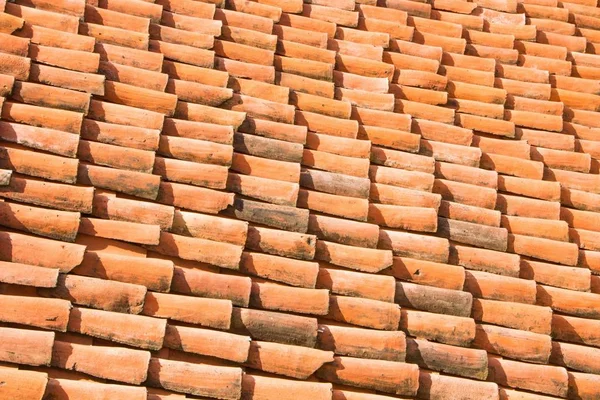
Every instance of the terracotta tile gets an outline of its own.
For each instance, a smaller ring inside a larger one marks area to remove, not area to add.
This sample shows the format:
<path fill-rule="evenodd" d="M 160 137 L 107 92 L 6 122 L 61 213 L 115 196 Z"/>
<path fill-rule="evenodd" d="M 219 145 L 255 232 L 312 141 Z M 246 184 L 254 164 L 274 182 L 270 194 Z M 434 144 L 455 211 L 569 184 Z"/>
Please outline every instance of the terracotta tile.
<path fill-rule="evenodd" d="M 547 85 L 543 85 L 549 83 L 549 72 L 544 70 L 540 70 L 533 68 L 517 66 L 498 64 L 496 71 L 498 75 L 496 82 L 497 85 L 511 91 L 511 94 L 535 99 L 539 98 L 543 99 L 548 97 L 547 92 Z M 526 84 L 515 82 L 517 81 L 526 82 Z"/>
<path fill-rule="evenodd" d="M 150 290 L 164 292 L 168 292 L 170 288 L 173 275 L 173 266 L 172 262 L 148 258 L 136 257 L 104 253 L 87 252 L 84 257 L 83 262 L 73 270 L 74 274 L 135 284 L 145 286 Z"/>
<path fill-rule="evenodd" d="M 113 190 L 137 197 L 153 200 L 157 199 L 160 180 L 160 176 L 133 171 L 120 170 L 92 165 L 80 164 L 77 173 L 77 182 L 86 185 L 92 185 L 101 188 Z"/>
<path fill-rule="evenodd" d="M 509 176 L 503 176 L 501 174 L 498 178 L 498 189 L 505 192 L 536 198 L 549 201 L 557 201 L 560 197 L 559 191 L 561 190 L 560 184 L 556 182 L 549 182 Z"/>
<path fill-rule="evenodd" d="M 58 274 L 59 270 L 50 268 L 40 267 L 12 262 L 0 261 L 0 265 L 2 266 L 0 277 L 0 282 L 16 285 L 20 285 L 38 287 L 55 287 L 57 282 Z"/>
<path fill-rule="evenodd" d="M 438 20 L 446 22 L 459 24 L 464 26 L 466 28 L 473 29 L 479 31 L 483 30 L 485 20 L 480 16 L 473 15 L 469 15 L 468 9 L 473 7 L 468 5 L 463 9 L 464 13 L 457 13 L 445 11 L 432 10 L 431 15 L 432 18 Z"/>
<path fill-rule="evenodd" d="M 75 157 L 78 150 L 76 150 L 79 137 L 69 133 L 52 129 L 1 121 L 0 124 L 0 137 L 7 142 L 11 142 L 36 149 L 68 157 Z"/>
<path fill-rule="evenodd" d="M 165 342 L 166 347 L 191 353 L 216 357 L 242 363 L 247 361 L 250 342 L 249 337 L 211 330 L 179 326 L 169 324 L 166 329 Z"/>
<path fill-rule="evenodd" d="M 259 226 L 248 226 L 248 236 L 244 246 L 248 249 L 259 251 L 266 253 L 303 260 L 313 260 L 315 251 L 315 236 L 292 232 L 288 232 Z"/>
<path fill-rule="evenodd" d="M 551 308 L 543 307 L 528 304 L 508 302 L 503 300 L 474 299 L 473 304 L 472 316 L 478 322 L 483 322 L 515 329 L 549 335 L 550 333 L 551 320 L 553 317 Z M 518 310 L 518 313 L 514 312 L 508 310 Z"/>
<path fill-rule="evenodd" d="M 334 173 L 339 173 L 361 178 L 367 178 L 369 171 L 369 159 L 364 159 L 337 155 L 320 151 L 305 149 L 303 155 L 302 166 L 323 170 Z"/>
<path fill-rule="evenodd" d="M 427 371 L 420 371 L 419 382 L 419 389 L 418 394 L 419 398 L 430 399 L 440 398 L 441 399 L 449 399 L 453 396 L 467 396 L 467 398 L 475 398 L 479 397 L 489 399 L 499 399 L 498 394 L 498 387 L 495 383 L 489 382 L 480 382 L 456 377 L 440 375 L 435 373 L 431 373 Z"/>
<path fill-rule="evenodd" d="M 315 347 L 317 338 L 317 320 L 313 318 L 261 310 L 255 310 L 237 307 L 233 309 L 232 318 L 232 329 L 237 332 L 251 336 L 253 339 L 300 346 L 311 347 Z"/>
<path fill-rule="evenodd" d="M 198 48 L 185 45 L 170 43 L 164 41 L 154 40 L 150 40 L 148 49 L 151 52 L 164 54 L 164 57 L 171 60 L 181 62 L 186 62 L 198 67 L 208 68 L 212 68 L 215 62 L 214 57 L 215 53 L 210 50 L 198 49 Z"/>
<path fill-rule="evenodd" d="M 473 344 L 474 347 L 480 348 L 494 354 L 498 354 L 509 358 L 536 363 L 547 364 L 550 356 L 551 348 L 551 340 L 550 336 L 536 333 L 510 329 L 488 325 L 477 325 L 476 335 Z M 493 371 L 493 364 L 490 366 Z"/>
<path fill-rule="evenodd" d="M 148 363 L 150 359 L 150 353 L 145 351 L 133 350 L 122 348 L 115 348 L 95 346 L 88 346 L 64 342 L 56 341 L 52 353 L 52 366 L 85 373 L 96 377 L 109 379 L 127 383 L 138 384 L 146 380 Z M 108 367 L 114 362 L 121 362 L 119 370 Z"/>
<path fill-rule="evenodd" d="M 19 324 L 60 331 L 66 331 L 71 305 L 69 301 L 56 299 L 46 299 L 31 297 L 20 296 L 0 295 L 0 302 L 2 305 L 2 313 L 0 317 L 1 322 Z"/>
<path fill-rule="evenodd" d="M 6 3 L 4 2 L 2 5 L 2 11 L 3 11 L 0 15 L 0 31 L 3 33 L 10 34 L 17 30 L 21 29 L 26 21 L 19 17 L 10 14 L 5 12 Z"/>
<path fill-rule="evenodd" d="M 355 177 L 338 173 L 334 173 L 312 169 L 301 169 L 300 182 L 301 186 L 306 188 L 336 195 L 360 198 L 367 198 L 369 190 L 368 179 Z"/>
<path fill-rule="evenodd" d="M 444 200 L 452 201 L 467 205 L 489 209 L 493 209 L 495 207 L 497 198 L 497 192 L 493 189 L 444 179 L 435 179 L 433 187 L 433 192 L 441 195 Z"/>
<path fill-rule="evenodd" d="M 156 40 L 176 44 L 189 46 L 201 49 L 209 49 L 213 47 L 214 43 L 214 36 L 204 33 L 174 28 L 172 27 L 159 25 L 151 23 L 149 27 L 149 38 L 152 40 Z"/>
<path fill-rule="evenodd" d="M 226 72 L 233 76 L 241 78 L 249 78 L 268 83 L 274 83 L 275 79 L 275 68 L 270 66 L 265 66 L 246 63 L 234 60 L 224 59 L 226 58 L 215 57 L 215 68 L 221 72 Z"/>
<path fill-rule="evenodd" d="M 46 65 L 33 63 L 31 66 L 29 79 L 33 82 L 41 83 L 62 88 L 86 92 L 91 94 L 104 95 L 104 87 L 105 77 L 101 75 L 67 70 Z M 83 94 L 79 94 L 70 90 L 60 91 L 56 92 L 57 96 L 63 93 L 74 97 L 73 101 L 66 100 L 58 101 L 53 101 L 57 108 L 71 109 L 75 111 L 81 111 L 86 112 L 89 105 L 89 98 Z M 53 104 L 53 102 L 45 103 L 44 99 L 39 100 L 27 92 L 28 100 L 34 104 L 40 103 L 40 105 Z"/>
<path fill-rule="evenodd" d="M 0 350 L 0 360 L 11 363 L 37 366 L 38 365 L 50 365 L 53 351 L 52 350 L 55 335 L 54 332 L 48 332 L 0 327 L 0 332 L 3 338 Z"/>
<path fill-rule="evenodd" d="M 597 232 L 581 229 L 570 228 L 569 231 L 570 240 L 578 246 L 583 249 L 598 251 L 600 250 L 599 240 L 599 236 Z"/>
<path fill-rule="evenodd" d="M 303 126 L 291 125 L 249 117 L 248 116 L 238 129 L 238 132 L 249 133 L 257 136 L 261 136 L 268 139 L 273 139 L 291 142 L 293 143 L 304 144 L 306 140 L 307 128 Z M 279 142 L 268 142 L 272 144 Z"/>
<path fill-rule="evenodd" d="M 317 376 L 333 382 L 368 389 L 377 390 L 381 392 L 405 395 L 415 395 L 418 387 L 418 368 L 413 365 L 380 360 L 370 360 L 336 356 L 333 363 L 324 365 L 317 373 Z M 379 378 L 375 381 L 371 375 L 373 370 L 377 370 Z"/>
<path fill-rule="evenodd" d="M 425 174 L 432 174 L 434 171 L 434 166 L 435 160 L 431 155 L 423 154 L 416 155 L 401 151 L 392 150 L 381 147 L 371 147 L 371 160 L 373 164 L 378 164 L 402 170 L 419 172 Z M 380 168 L 375 166 L 371 166 L 370 171 L 370 175 L 376 174 Z M 422 140 L 419 143 L 419 148 L 423 149 L 427 147 L 427 143 Z M 419 189 L 419 185 L 415 185 L 415 189 Z M 432 189 L 428 188 L 423 190 L 429 191 Z M 428 184 L 430 179 L 424 181 Z M 426 149 L 420 152 L 425 153 Z M 388 169 L 380 169 L 384 171 Z"/>
<path fill-rule="evenodd" d="M 552 354 L 549 360 L 554 364 L 560 365 L 578 371 L 596 374 L 598 373 L 598 367 L 596 359 L 599 350 L 585 346 L 572 344 L 563 343 L 552 341 Z"/>
<path fill-rule="evenodd" d="M 456 375 L 474 378 L 484 380 L 487 376 L 487 355 L 483 350 L 469 349 L 415 339 L 407 338 L 407 361 L 418 364 L 421 368 L 449 373 Z M 461 360 L 460 364 L 455 360 Z"/>
<path fill-rule="evenodd" d="M 386 229 L 381 229 L 380 233 L 379 248 L 393 251 L 394 255 L 419 259 L 436 262 L 447 263 L 449 255 L 449 243 L 446 239 Z"/>
<path fill-rule="evenodd" d="M 124 242 L 109 239 L 79 234 L 76 239 L 76 243 L 86 246 L 85 252 L 105 253 L 136 257 L 145 258 L 147 252 L 143 247 L 136 245 Z"/>
<path fill-rule="evenodd" d="M 166 324 L 166 320 L 159 319 L 136 315 L 132 315 L 75 307 L 71 311 L 68 328 L 70 332 L 75 332 L 139 348 L 151 350 L 159 350 L 163 345 L 163 339 L 165 335 Z"/>
<path fill-rule="evenodd" d="M 79 133 L 81 128 L 83 115 L 72 111 L 62 110 L 10 102 L 5 102 L 2 111 L 2 118 L 6 120 L 50 129 L 54 129 L 71 133 Z"/>
<path fill-rule="evenodd" d="M 149 70 L 155 72 L 161 72 L 164 56 L 161 54 L 118 46 L 110 44 L 105 44 L 97 43 L 93 51 L 100 54 L 100 61 L 117 63 L 126 66 Z"/>
<path fill-rule="evenodd" d="M 554 310 L 567 314 L 585 318 L 598 319 L 592 304 L 597 301 L 597 295 L 592 293 L 579 292 L 566 289 L 556 288 L 548 286 L 538 285 L 537 302 L 540 305 L 550 306 Z"/>
<path fill-rule="evenodd" d="M 174 212 L 172 207 L 125 198 L 119 198 L 100 193 L 96 193 L 94 197 L 92 213 L 95 217 L 155 225 L 159 225 L 163 229 L 171 229 L 173 222 L 173 218 Z"/>
<path fill-rule="evenodd" d="M 0 259 L 13 262 L 33 265 L 48 268 L 58 268 L 62 271 L 68 272 L 74 267 L 81 263 L 85 249 L 84 246 L 35 237 L 11 232 L 0 232 Z M 42 258 L 37 257 L 30 249 L 35 249 L 43 252 L 46 256 Z"/>
<path fill-rule="evenodd" d="M 226 10 L 217 8 L 215 11 L 214 19 L 222 22 L 226 25 L 248 29 L 269 34 L 272 32 L 273 24 L 273 20 L 262 16 L 249 14 L 244 12 L 230 10 Z M 284 20 L 285 13 L 281 15 L 281 20 Z"/>
<path fill-rule="evenodd" d="M 414 101 L 398 99 L 397 98 L 394 111 L 397 112 L 409 114 L 416 118 L 420 118 L 448 124 L 453 123 L 455 116 L 454 110 L 429 104 L 425 104 Z M 432 91 L 426 93 L 437 93 L 439 92 Z M 416 91 L 421 89 L 412 89 Z"/>
<path fill-rule="evenodd" d="M 440 208 L 441 200 L 441 195 L 416 190 L 406 189 L 372 182 L 369 197 L 371 202 L 379 202 L 383 204 L 390 204 L 402 206 L 425 207 L 437 210 Z"/>
<path fill-rule="evenodd" d="M 120 169 L 140 172 L 145 173 L 151 173 L 154 165 L 154 152 L 117 146 L 89 141 L 82 140 L 79 142 L 78 155 L 81 160 L 100 165 L 108 166 Z"/>
<path fill-rule="evenodd" d="M 524 140 L 513 141 L 491 138 L 486 136 L 474 135 L 472 145 L 480 148 L 484 152 L 490 154 L 496 154 L 510 156 L 527 160 L 530 160 L 530 145 Z"/>
<path fill-rule="evenodd" d="M 554 115 L 545 115 L 537 112 L 537 110 L 532 112 L 531 111 L 515 110 L 505 110 L 505 119 L 519 126 L 551 131 L 560 132 L 562 129 L 562 117 Z"/>
<path fill-rule="evenodd" d="M 343 295 L 370 299 L 388 302 L 394 302 L 395 284 L 395 280 L 391 277 L 371 275 L 331 268 L 320 267 L 316 287 L 327 289 L 332 293 Z M 362 287 L 363 282 L 367 287 Z"/>
<path fill-rule="evenodd" d="M 242 251 L 241 247 L 227 243 L 204 239 L 205 238 L 193 238 L 185 236 L 177 235 L 161 231 L 159 244 L 155 246 L 149 246 L 148 248 L 154 251 L 170 256 L 179 257 L 188 260 L 204 262 L 225 268 L 234 269 L 238 269 L 238 266 Z M 219 252 L 205 252 L 207 248 L 215 249 L 219 248 Z"/>
<path fill-rule="evenodd" d="M 184 15 L 179 13 L 175 13 L 163 10 L 162 13 L 161 23 L 166 26 L 177 29 L 214 36 L 218 36 L 220 33 L 222 25 L 222 21 L 214 20 L 211 18 L 201 18 Z"/>
<path fill-rule="evenodd" d="M 0 33 L 0 43 L 3 47 L 3 52 L 23 57 L 27 57 L 29 44 L 29 40 L 27 39 L 2 33 Z"/>
<path fill-rule="evenodd" d="M 378 61 L 382 61 L 383 46 L 376 46 L 337 39 L 328 39 L 327 49 L 336 51 L 342 54 L 371 59 Z"/>
<path fill-rule="evenodd" d="M 50 289 L 39 289 L 38 293 L 45 297 L 49 297 L 62 298 L 70 301 L 74 304 L 87 306 L 103 310 L 137 314 L 141 312 L 143 307 L 146 290 L 143 286 L 119 282 L 72 275 L 60 275 L 58 281 L 56 288 Z"/>
<path fill-rule="evenodd" d="M 0 202 L 0 216 L 2 216 L 2 225 L 10 228 L 51 238 L 70 242 L 74 241 L 80 222 L 80 214 L 75 212 L 65 211 L 57 211 L 6 202 Z M 44 220 L 44 224 L 39 222 Z"/>
<path fill-rule="evenodd" d="M 252 276 L 256 276 L 271 280 L 278 282 L 282 282 L 294 286 L 308 288 L 315 288 L 315 283 L 317 279 L 318 267 L 317 263 L 273 256 L 259 253 L 249 252 L 243 252 L 240 264 L 240 271 Z"/>
<path fill-rule="evenodd" d="M 529 129 L 517 128 L 515 137 L 521 140 L 525 140 L 530 144 L 534 146 L 558 150 L 573 151 L 575 150 L 575 139 L 572 137 L 564 134 L 545 131 L 541 131 Z"/>
<path fill-rule="evenodd" d="M 496 300 L 531 304 L 535 304 L 536 289 L 535 282 L 531 280 L 512 278 L 514 277 L 505 277 L 498 275 L 484 272 L 474 271 L 466 271 L 465 287 L 465 291 L 470 292 L 475 298 L 479 298 Z"/>
<path fill-rule="evenodd" d="M 436 73 L 440 65 L 439 58 L 432 59 L 428 57 L 421 57 L 421 54 L 412 52 L 392 52 L 384 51 L 383 56 L 383 61 L 393 65 L 398 69 L 406 69 L 431 73 Z M 434 46 L 422 45 L 420 47 L 427 46 L 427 47 L 440 48 Z"/>
<path fill-rule="evenodd" d="M 443 162 L 435 162 L 435 173 L 436 177 L 463 183 L 471 184 L 496 189 L 498 181 L 498 174 L 494 171 L 488 171 L 478 168 L 476 168 L 460 165 Z"/>
<path fill-rule="evenodd" d="M 506 360 L 494 357 L 490 357 L 488 361 L 490 370 L 490 380 L 504 386 L 562 397 L 567 396 L 568 384 L 567 370 L 560 367 L 530 364 L 516 361 Z"/>
<path fill-rule="evenodd" d="M 233 144 L 233 128 L 234 127 L 209 123 L 189 121 L 180 119 L 165 118 L 162 133 L 164 135 L 174 136 L 192 139 L 204 140 L 224 144 Z"/>
<path fill-rule="evenodd" d="M 600 124 L 596 122 L 597 115 L 598 113 L 594 111 L 579 110 L 575 109 L 565 106 L 564 119 L 572 124 L 579 124 L 594 128 L 600 128 Z"/>
<path fill-rule="evenodd" d="M 429 208 L 390 205 L 376 204 L 370 204 L 368 218 L 369 222 L 392 228 L 403 229 L 414 231 L 427 232 L 435 232 L 437 229 L 437 211 Z"/>
<path fill-rule="evenodd" d="M 470 315 L 472 300 L 472 294 L 454 290 L 432 287 L 421 285 L 416 285 L 411 283 L 397 282 L 395 300 L 399 305 L 425 311 L 442 314 L 446 314 L 466 317 Z"/>
<path fill-rule="evenodd" d="M 150 18 L 154 22 L 158 22 L 160 19 L 160 13 L 162 8 L 160 5 L 136 0 L 131 2 L 120 0 L 97 0 L 98 6 L 104 8 L 115 11 L 147 18 Z"/>
<path fill-rule="evenodd" d="M 339 355 L 345 356 L 393 361 L 404 361 L 405 355 L 406 340 L 404 333 L 395 331 L 382 331 L 331 324 L 328 322 L 325 324 L 320 324 L 318 334 L 318 347 L 324 350 L 332 351 Z"/>
<path fill-rule="evenodd" d="M 165 156 L 198 163 L 222 165 L 223 166 L 230 166 L 232 161 L 233 150 L 230 145 L 215 143 L 203 140 L 180 137 L 161 135 L 159 140 L 158 153 Z"/>
<path fill-rule="evenodd" d="M 216 5 L 202 2 L 198 3 L 192 1 L 186 0 L 159 0 L 155 3 L 163 6 L 163 9 L 177 13 L 196 17 L 201 18 L 212 18 L 214 15 Z"/>
<path fill-rule="evenodd" d="M 217 189 L 223 189 L 226 187 L 227 171 L 226 167 L 207 164 L 200 164 L 192 162 L 156 157 L 153 172 L 170 181 L 183 183 Z"/>
<path fill-rule="evenodd" d="M 332 385 L 329 383 L 324 383 L 309 381 L 300 381 L 275 378 L 268 376 L 249 374 L 244 374 L 242 380 L 242 398 L 256 400 L 267 400 L 276 397 L 282 400 L 292 400 L 298 398 L 312 398 L 316 400 L 325 400 L 331 398 Z"/>
<path fill-rule="evenodd" d="M 48 382 L 48 378 L 46 374 L 38 372 L 30 371 L 15 370 L 6 368 L 0 371 L 1 380 L 5 383 L 0 393 L 7 398 L 22 399 L 30 399 L 41 400 L 44 395 Z"/>
<path fill-rule="evenodd" d="M 508 245 L 508 251 L 522 255 L 566 265 L 573 266 L 577 264 L 578 253 L 573 243 L 567 243 L 541 238 L 535 238 L 521 235 L 509 234 Z"/>
<path fill-rule="evenodd" d="M 466 40 L 458 37 L 454 37 L 431 33 L 423 32 L 417 30 L 414 35 L 413 41 L 420 44 L 431 46 L 439 46 L 446 52 L 451 53 L 464 54 L 467 45 Z M 458 27 L 458 24 L 451 24 L 454 26 Z M 459 31 L 454 27 L 455 32 Z"/>
<path fill-rule="evenodd" d="M 74 159 L 61 157 L 37 152 L 29 151 L 18 146 L 10 145 L 6 145 L 0 149 L 3 159 L 0 163 L 0 167 L 7 168 L 12 167 L 15 172 L 21 173 L 30 176 L 68 183 L 75 183 L 77 175 L 78 160 Z"/>
<path fill-rule="evenodd" d="M 542 219 L 503 215 L 501 223 L 503 227 L 507 229 L 509 233 L 531 236 L 560 241 L 569 241 L 568 227 L 564 221 L 559 221 Z"/>
<path fill-rule="evenodd" d="M 110 27 L 118 28 L 144 34 L 148 33 L 150 19 L 135 16 L 88 5 L 86 4 L 84 18 L 86 23 L 98 24 Z M 138 36 L 132 34 L 133 37 Z"/>
<path fill-rule="evenodd" d="M 438 231 L 440 236 L 445 237 L 455 242 L 467 244 L 492 250 L 502 251 L 506 251 L 507 245 L 507 231 L 503 228 L 499 228 L 491 226 L 483 225 L 462 221 L 458 221 L 445 218 L 438 218 Z"/>
<path fill-rule="evenodd" d="M 565 22 L 552 20 L 548 19 L 538 18 L 527 18 L 527 25 L 535 25 L 538 29 L 543 31 L 548 32 L 567 35 L 574 35 L 575 31 L 576 25 Z"/>
<path fill-rule="evenodd" d="M 498 197 L 497 209 L 501 210 L 508 215 L 522 216 L 535 218 L 558 219 L 559 208 L 558 203 L 542 202 L 538 200 L 517 197 L 510 195 L 499 194 Z M 503 179 L 504 190 L 508 191 L 506 188 L 507 177 L 502 177 Z M 537 207 L 538 211 L 535 211 L 526 209 L 532 207 Z M 521 194 L 522 189 L 516 189 L 517 193 Z M 522 193 L 527 195 L 529 193 Z M 522 183 L 525 184 L 526 180 Z M 552 200 L 554 200 L 554 194 Z"/>
<path fill-rule="evenodd" d="M 435 287 L 454 290 L 462 290 L 465 278 L 465 272 L 462 267 L 421 260 L 403 257 L 394 257 L 393 266 L 385 272 L 400 280 Z"/>
<path fill-rule="evenodd" d="M 45 46 L 56 47 L 67 49 L 91 52 L 93 51 L 95 42 L 94 38 L 84 36 L 66 32 L 60 30 L 52 29 L 41 26 L 25 23 L 24 28 L 14 33 L 18 36 L 31 39 L 31 43 Z"/>
<path fill-rule="evenodd" d="M 306 379 L 315 371 L 325 363 L 333 361 L 333 353 L 329 351 L 325 351 L 298 346 L 294 346 L 265 342 L 251 341 L 250 348 L 246 365 L 251 368 L 299 379 Z M 286 354 L 286 360 L 282 362 L 280 358 L 282 354 Z"/>
<path fill-rule="evenodd" d="M 411 86 L 404 86 L 396 84 L 390 84 L 389 90 L 395 97 L 395 109 L 397 112 L 412 113 L 416 117 L 434 120 L 446 123 L 450 123 L 450 114 L 453 114 L 451 109 L 441 109 L 442 116 L 436 118 L 432 111 L 437 108 L 430 108 L 429 112 L 419 112 L 414 103 L 421 103 L 433 106 L 444 105 L 448 102 L 448 96 L 446 92 L 419 88 Z"/>
<path fill-rule="evenodd" d="M 52 11 L 47 11 L 39 8 L 25 7 L 12 3 L 6 4 L 5 12 L 23 19 L 28 23 L 35 25 L 39 25 L 47 28 L 60 30 L 70 33 L 77 33 L 78 22 L 78 18 L 72 15 L 65 15 L 61 13 Z"/>
<path fill-rule="evenodd" d="M 295 206 L 298 196 L 298 184 L 272 180 L 264 178 L 242 175 L 233 173 L 229 173 L 227 181 L 227 189 L 236 193 L 275 204 Z M 269 190 L 265 190 L 265 187 L 269 187 Z"/>
<path fill-rule="evenodd" d="M 367 126 L 374 126 L 382 128 L 395 129 L 408 132 L 411 128 L 411 116 L 404 114 L 389 113 L 376 110 L 371 110 L 357 107 L 353 107 L 351 118 L 355 119 L 361 124 Z"/>
<path fill-rule="evenodd" d="M 229 329 L 231 321 L 231 315 L 232 305 L 230 300 L 210 299 L 169 294 L 155 293 L 147 293 L 142 314 L 155 317 L 166 318 L 218 329 Z"/>
<path fill-rule="evenodd" d="M 378 272 L 388 267 L 392 264 L 392 256 L 389 251 L 355 247 L 319 240 L 317 242 L 315 257 L 318 260 L 325 261 L 335 265 L 343 266 L 352 269 L 373 273 Z"/>
<path fill-rule="evenodd" d="M 520 259 L 519 255 L 499 252 L 496 251 L 464 246 L 457 244 L 451 244 L 449 261 L 453 264 L 462 266 L 469 269 L 480 271 L 493 273 L 506 276 L 518 277 L 520 269 Z"/>
<path fill-rule="evenodd" d="M 273 27 L 272 33 L 277 36 L 279 40 L 284 40 L 299 43 L 316 47 L 325 49 L 327 46 L 327 33 L 295 28 L 276 24 Z M 300 9 L 295 11 L 298 13 L 301 12 L 302 7 L 302 3 L 296 2 Z M 285 10 L 283 12 L 291 12 Z"/>
<path fill-rule="evenodd" d="M 360 199 L 352 197 L 345 197 L 319 192 L 300 189 L 298 196 L 298 202 L 297 206 L 300 208 L 307 208 L 313 211 L 323 212 L 323 213 L 342 217 L 360 221 L 366 221 L 368 212 L 368 201 L 365 199 Z M 339 206 L 344 208 L 338 209 Z"/>
<path fill-rule="evenodd" d="M 327 297 L 329 292 L 326 290 L 302 288 L 294 288 L 273 283 L 261 283 L 257 281 L 253 281 L 250 299 L 250 305 L 260 309 L 299 313 L 303 314 L 326 315 L 328 311 L 329 305 Z M 289 301 L 294 298 L 293 302 Z"/>
<path fill-rule="evenodd" d="M 380 93 L 387 93 L 389 83 L 387 78 L 365 77 L 359 75 L 337 71 L 333 71 L 333 80 L 336 86 L 346 89 L 366 91 L 373 93 L 371 94 Z"/>
<path fill-rule="evenodd" d="M 569 380 L 569 396 L 576 398 L 586 399 L 587 398 L 593 398 L 593 396 L 597 395 L 598 388 L 597 383 L 598 379 L 597 375 L 580 373 L 576 372 L 568 372 Z"/>
<path fill-rule="evenodd" d="M 145 388 L 131 386 L 99 383 L 90 381 L 68 379 L 56 378 L 50 378 L 47 384 L 45 396 L 51 396 L 58 400 L 64 400 L 81 396 L 89 396 L 90 393 L 94 393 L 94 396 L 106 396 L 125 397 L 134 400 L 145 400 L 147 395 Z"/>
<path fill-rule="evenodd" d="M 470 346 L 471 343 L 475 336 L 475 323 L 472 318 L 459 317 L 448 315 L 444 315 L 412 310 L 402 310 L 402 314 L 399 328 L 411 336 L 425 339 L 436 342 L 459 346 Z M 418 344 L 423 343 L 423 351 L 428 346 L 421 341 L 411 344 L 413 352 L 411 358 L 415 359 L 419 363 L 418 356 L 419 350 L 415 351 L 415 343 L 417 349 L 422 347 Z M 452 368 L 449 365 L 445 368 Z"/>
<path fill-rule="evenodd" d="M 597 321 L 569 316 L 556 314 L 552 316 L 552 334 L 554 338 L 563 341 L 585 345 L 599 347 L 600 343 L 598 341 L 597 335 L 595 334 L 596 330 Z"/>
<path fill-rule="evenodd" d="M 329 302 L 329 312 L 326 317 L 337 321 L 375 329 L 388 330 L 397 330 L 400 317 L 400 308 L 396 304 L 370 299 L 330 295 Z"/>
<path fill-rule="evenodd" d="M 191 268 L 198 265 L 189 265 L 189 262 L 184 263 L 178 262 L 175 268 L 171 287 L 171 291 L 183 294 L 190 294 L 196 296 L 231 300 L 234 305 L 247 307 L 249 303 L 251 284 L 250 278 L 227 275 L 222 275 L 218 273 L 209 271 L 205 271 L 198 268 Z"/>
<path fill-rule="evenodd" d="M 256 81 L 248 79 L 238 78 L 231 76 L 228 80 L 227 86 L 237 93 L 261 99 L 284 104 L 288 104 L 290 93 L 290 88 L 285 86 L 279 86 L 264 82 Z"/>
<path fill-rule="evenodd" d="M 215 214 L 233 204 L 234 198 L 233 193 L 220 192 L 215 190 L 177 183 L 161 182 L 158 194 L 157 201 L 167 205 L 171 205 L 183 208 L 206 213 Z M 195 202 L 196 195 L 201 197 L 201 202 Z"/>

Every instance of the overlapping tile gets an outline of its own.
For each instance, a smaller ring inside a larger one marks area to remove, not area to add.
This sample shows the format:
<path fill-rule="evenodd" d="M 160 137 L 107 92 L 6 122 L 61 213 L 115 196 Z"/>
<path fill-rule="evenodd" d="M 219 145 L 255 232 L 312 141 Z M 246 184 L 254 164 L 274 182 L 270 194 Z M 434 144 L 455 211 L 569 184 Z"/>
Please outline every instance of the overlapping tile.
<path fill-rule="evenodd" d="M 600 308 L 600 96 L 600 18 L 594 0 L 557 1 L 266 0 L 0 0 L 0 320 L 0 398 L 20 399 L 139 398 L 295 399 L 518 399 L 549 398 L 594 399 L 600 396 L 600 368 L 597 355 Z"/>

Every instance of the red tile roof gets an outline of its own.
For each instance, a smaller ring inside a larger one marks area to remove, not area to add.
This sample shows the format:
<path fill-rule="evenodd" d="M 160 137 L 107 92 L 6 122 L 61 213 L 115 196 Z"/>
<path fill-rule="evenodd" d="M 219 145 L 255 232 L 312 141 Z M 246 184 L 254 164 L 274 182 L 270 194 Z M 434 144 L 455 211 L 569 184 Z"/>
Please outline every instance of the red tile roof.
<path fill-rule="evenodd" d="M 0 399 L 112 399 L 377 400 L 413 398 L 437 400 L 600 399 L 600 33 L 600 9 L 595 0 L 476 0 L 0 0 Z"/>

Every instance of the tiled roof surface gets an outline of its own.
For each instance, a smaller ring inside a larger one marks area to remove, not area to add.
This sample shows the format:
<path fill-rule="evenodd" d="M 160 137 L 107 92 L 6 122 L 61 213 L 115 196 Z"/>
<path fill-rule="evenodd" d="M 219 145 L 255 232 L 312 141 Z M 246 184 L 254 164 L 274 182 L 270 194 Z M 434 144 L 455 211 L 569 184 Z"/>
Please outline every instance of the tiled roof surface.
<path fill-rule="evenodd" d="M 0 0 L 0 399 L 90 400 L 211 398 L 231 400 L 381 400 L 399 398 L 449 400 L 600 399 L 600 9 L 595 0 L 422 0 Z"/>

